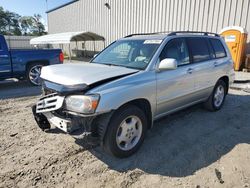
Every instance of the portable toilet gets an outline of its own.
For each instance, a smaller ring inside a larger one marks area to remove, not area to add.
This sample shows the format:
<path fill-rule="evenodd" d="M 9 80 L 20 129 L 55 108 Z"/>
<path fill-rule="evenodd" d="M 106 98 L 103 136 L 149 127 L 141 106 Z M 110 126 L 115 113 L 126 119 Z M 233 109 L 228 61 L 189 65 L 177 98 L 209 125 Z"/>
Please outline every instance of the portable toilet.
<path fill-rule="evenodd" d="M 221 30 L 220 35 L 222 35 L 224 38 L 231 53 L 233 61 L 234 61 L 234 69 L 235 71 L 239 71 L 241 67 L 246 51 L 245 53 L 247 38 L 247 32 L 244 28 L 237 26 L 229 26 L 231 27 L 227 27 Z"/>

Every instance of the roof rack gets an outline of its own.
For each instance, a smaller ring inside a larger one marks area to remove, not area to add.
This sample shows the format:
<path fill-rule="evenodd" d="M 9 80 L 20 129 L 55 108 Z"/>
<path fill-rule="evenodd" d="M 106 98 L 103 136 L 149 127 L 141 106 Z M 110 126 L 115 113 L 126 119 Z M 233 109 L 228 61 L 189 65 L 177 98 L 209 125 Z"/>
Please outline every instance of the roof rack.
<path fill-rule="evenodd" d="M 161 32 L 147 33 L 137 33 L 128 35 L 123 38 L 126 38 L 134 36 L 147 35 L 152 35 L 159 34 L 170 33 L 170 31 L 163 31 Z"/>
<path fill-rule="evenodd" d="M 216 33 L 209 32 L 195 31 L 174 31 L 176 32 L 168 31 L 164 31 L 160 32 L 146 33 L 137 33 L 128 35 L 123 38 L 133 37 L 132 36 L 148 35 L 162 34 L 166 33 L 169 36 L 173 36 L 179 34 L 201 34 L 206 36 L 213 35 L 217 37 L 220 37 L 220 35 Z"/>
<path fill-rule="evenodd" d="M 202 34 L 206 36 L 213 35 L 217 37 L 221 36 L 220 35 L 216 33 L 209 32 L 195 31 L 175 31 L 177 32 L 172 32 L 167 35 L 170 36 L 171 36 L 179 34 Z"/>

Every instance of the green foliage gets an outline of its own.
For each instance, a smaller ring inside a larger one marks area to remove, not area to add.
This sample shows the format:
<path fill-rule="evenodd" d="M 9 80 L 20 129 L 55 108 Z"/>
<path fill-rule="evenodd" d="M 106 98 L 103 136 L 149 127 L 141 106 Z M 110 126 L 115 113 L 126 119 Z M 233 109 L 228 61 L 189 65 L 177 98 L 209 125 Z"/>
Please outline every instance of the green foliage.
<path fill-rule="evenodd" d="M 23 34 L 26 35 L 27 35 L 27 34 L 32 26 L 33 24 L 32 17 L 30 16 L 24 16 L 23 18 L 22 16 L 20 20 L 19 20 L 22 31 Z"/>
<path fill-rule="evenodd" d="M 45 28 L 43 24 L 41 22 L 41 17 L 42 19 L 41 15 L 37 14 L 34 14 L 33 18 L 32 16 L 33 24 L 32 31 L 33 35 L 41 35 L 45 33 Z"/>
<path fill-rule="evenodd" d="M 41 15 L 37 14 L 36 14 L 33 16 L 24 16 L 22 17 L 16 13 L 5 10 L 1 7 L 0 8 L 0 34 L 7 35 L 32 35 L 39 36 L 45 34 L 46 34 L 44 25 L 42 24 L 41 19 L 42 18 Z"/>

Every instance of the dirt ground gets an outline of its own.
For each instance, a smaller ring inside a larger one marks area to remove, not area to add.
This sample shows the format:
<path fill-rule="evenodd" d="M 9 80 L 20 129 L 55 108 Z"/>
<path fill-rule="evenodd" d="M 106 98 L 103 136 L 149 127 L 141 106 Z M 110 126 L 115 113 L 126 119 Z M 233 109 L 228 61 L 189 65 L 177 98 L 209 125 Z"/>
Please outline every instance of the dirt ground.
<path fill-rule="evenodd" d="M 33 96 L 0 100 L 0 187 L 105 187 L 183 187 L 250 187 L 250 93 L 231 89 L 223 108 L 220 112 L 208 112 L 198 105 L 169 116 L 155 123 L 154 128 L 149 131 L 142 147 L 139 152 L 129 158 L 119 159 L 109 156 L 98 146 L 91 146 L 59 131 L 42 132 L 36 125 L 31 112 L 31 105 L 36 102 L 38 96 Z"/>

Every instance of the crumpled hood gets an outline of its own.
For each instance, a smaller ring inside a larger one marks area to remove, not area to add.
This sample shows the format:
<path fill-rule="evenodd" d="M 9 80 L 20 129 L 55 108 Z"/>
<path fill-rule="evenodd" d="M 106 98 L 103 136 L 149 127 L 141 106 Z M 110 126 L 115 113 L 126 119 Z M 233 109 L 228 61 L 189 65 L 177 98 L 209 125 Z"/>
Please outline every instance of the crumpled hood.
<path fill-rule="evenodd" d="M 69 86 L 70 85 L 84 84 L 88 85 L 107 79 L 115 77 L 133 73 L 138 72 L 138 70 L 126 68 L 124 67 L 114 66 L 110 66 L 98 64 L 90 63 L 68 63 L 70 64 L 65 64 L 46 66 L 42 68 L 41 74 L 41 78 L 48 81 L 60 84 Z"/>

